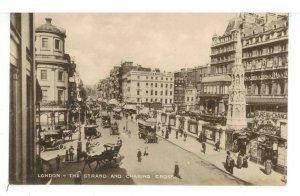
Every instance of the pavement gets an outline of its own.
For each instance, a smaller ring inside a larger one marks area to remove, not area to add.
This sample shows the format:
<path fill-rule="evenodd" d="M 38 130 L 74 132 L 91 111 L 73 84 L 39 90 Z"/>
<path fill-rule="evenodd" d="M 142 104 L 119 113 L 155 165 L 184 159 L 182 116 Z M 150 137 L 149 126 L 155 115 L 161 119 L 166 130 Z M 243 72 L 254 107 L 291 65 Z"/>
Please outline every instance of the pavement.
<path fill-rule="evenodd" d="M 219 151 L 215 151 L 213 145 L 207 143 L 205 155 L 202 151 L 201 143 L 197 141 L 195 136 L 189 134 L 185 142 L 184 137 L 180 137 L 180 134 L 178 134 L 178 139 L 176 139 L 175 132 L 173 129 L 170 134 L 168 139 L 166 139 L 162 135 L 161 131 L 156 133 L 158 136 L 173 144 L 178 146 L 183 149 L 189 152 L 193 153 L 200 158 L 209 162 L 221 170 L 228 173 L 224 168 L 224 164 L 226 157 L 226 152 L 223 148 Z M 248 168 L 243 168 L 239 169 L 235 167 L 234 170 L 233 176 L 254 185 L 258 185 L 283 186 L 287 184 L 282 181 L 283 177 L 283 174 L 278 173 L 274 171 L 269 175 L 267 175 L 263 172 L 264 166 L 252 162 L 252 161 L 248 160 Z M 236 154 L 231 152 L 232 157 L 234 158 L 236 163 L 237 156 L 237 152 Z"/>

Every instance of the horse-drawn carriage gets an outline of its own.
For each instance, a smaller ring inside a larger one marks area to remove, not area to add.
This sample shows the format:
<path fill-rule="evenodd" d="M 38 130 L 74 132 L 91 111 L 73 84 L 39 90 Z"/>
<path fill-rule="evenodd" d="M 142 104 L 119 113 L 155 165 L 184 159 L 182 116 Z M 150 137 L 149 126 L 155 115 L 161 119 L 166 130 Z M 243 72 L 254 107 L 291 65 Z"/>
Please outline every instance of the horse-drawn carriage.
<path fill-rule="evenodd" d="M 85 163 L 83 168 L 83 172 L 87 164 L 92 172 L 92 169 L 90 164 L 94 162 L 96 162 L 97 163 L 95 169 L 94 168 L 95 172 L 99 165 L 99 169 L 102 167 L 118 167 L 119 165 L 119 161 L 121 157 L 119 153 L 121 146 L 116 144 L 106 143 L 108 144 L 104 144 L 104 146 L 105 150 L 100 154 L 93 153 L 87 154 L 89 153 L 84 152 L 83 157 L 84 155 Z"/>
<path fill-rule="evenodd" d="M 156 121 L 152 119 L 147 119 L 149 120 L 140 120 L 138 121 L 139 133 L 138 132 L 139 138 L 145 139 L 145 143 L 158 143 L 158 137 L 156 135 Z"/>
<path fill-rule="evenodd" d="M 43 134 L 44 135 L 43 137 L 38 143 L 40 146 L 41 151 L 43 152 L 47 150 L 53 150 L 62 149 L 66 147 L 64 145 L 65 141 L 63 137 L 63 131 L 59 130 L 47 130 L 49 131 L 44 131 Z"/>
<path fill-rule="evenodd" d="M 102 132 L 98 131 L 97 127 L 98 129 L 98 125 L 88 125 L 84 127 L 85 140 L 86 139 L 89 137 L 90 138 L 96 138 L 101 137 L 101 133 Z"/>
<path fill-rule="evenodd" d="M 110 128 L 111 126 L 111 120 L 110 116 L 106 113 L 103 113 L 102 116 L 102 127 L 105 128 Z"/>

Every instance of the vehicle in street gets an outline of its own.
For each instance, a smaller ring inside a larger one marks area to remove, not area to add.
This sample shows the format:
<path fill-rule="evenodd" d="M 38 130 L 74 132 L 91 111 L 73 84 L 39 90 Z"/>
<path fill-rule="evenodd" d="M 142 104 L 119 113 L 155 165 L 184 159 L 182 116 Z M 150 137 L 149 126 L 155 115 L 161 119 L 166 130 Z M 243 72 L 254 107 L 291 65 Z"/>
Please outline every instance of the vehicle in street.
<path fill-rule="evenodd" d="M 119 131 L 119 126 L 117 122 L 116 122 L 112 124 L 111 127 L 110 135 L 119 135 L 120 134 Z"/>
<path fill-rule="evenodd" d="M 59 130 L 48 130 L 43 133 L 44 135 L 44 139 L 42 139 L 38 142 L 40 146 L 41 151 L 43 152 L 49 150 L 56 150 L 65 148 L 64 144 L 65 142 L 65 140 L 63 138 L 63 131 Z"/>
<path fill-rule="evenodd" d="M 105 128 L 110 128 L 111 126 L 111 119 L 107 112 L 106 113 L 102 113 L 102 127 Z"/>
<path fill-rule="evenodd" d="M 97 127 L 98 129 L 98 125 L 86 125 L 84 128 L 85 139 L 87 139 L 87 137 L 92 138 L 96 138 L 101 137 L 101 133 L 102 132 L 98 131 Z"/>
<path fill-rule="evenodd" d="M 151 118 L 150 119 L 144 120 L 139 120 L 138 122 L 139 134 L 138 132 L 139 138 L 145 139 L 145 143 L 158 143 L 158 137 L 156 135 L 156 123 L 155 119 Z"/>

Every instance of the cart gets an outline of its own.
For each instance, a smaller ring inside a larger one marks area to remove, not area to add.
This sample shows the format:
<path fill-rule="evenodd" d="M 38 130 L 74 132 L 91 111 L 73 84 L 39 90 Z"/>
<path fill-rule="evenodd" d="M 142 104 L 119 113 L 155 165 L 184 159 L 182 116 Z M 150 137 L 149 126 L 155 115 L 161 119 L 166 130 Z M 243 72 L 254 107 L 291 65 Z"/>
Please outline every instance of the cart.
<path fill-rule="evenodd" d="M 145 121 L 143 120 L 139 120 L 138 124 L 139 130 L 139 134 L 138 132 L 139 138 L 145 139 L 145 143 L 158 143 L 158 137 L 156 135 L 156 121 L 152 119 L 149 119 Z"/>
<path fill-rule="evenodd" d="M 86 137 L 95 138 L 101 137 L 101 133 L 102 132 L 98 131 L 97 127 L 98 129 L 98 125 L 88 125 L 84 127 L 85 140 L 86 139 L 88 138 Z"/>

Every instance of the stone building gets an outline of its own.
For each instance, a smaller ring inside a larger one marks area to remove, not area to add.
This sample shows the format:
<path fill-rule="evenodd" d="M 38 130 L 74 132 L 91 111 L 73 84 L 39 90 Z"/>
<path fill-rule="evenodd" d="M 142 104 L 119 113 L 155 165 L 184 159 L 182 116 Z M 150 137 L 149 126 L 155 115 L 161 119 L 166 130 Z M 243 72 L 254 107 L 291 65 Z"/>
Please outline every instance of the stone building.
<path fill-rule="evenodd" d="M 35 119 L 36 111 L 36 104 L 37 88 L 35 60 L 34 53 L 34 30 L 33 28 L 34 18 L 33 14 L 19 13 L 11 13 L 10 17 L 10 94 L 9 139 L 9 184 L 29 184 L 35 182 L 36 170 L 36 153 L 37 155 L 36 140 L 37 136 Z"/>
<path fill-rule="evenodd" d="M 35 34 L 36 42 L 35 40 L 36 53 L 37 78 L 40 84 L 42 91 L 42 101 L 40 109 L 40 119 L 42 127 L 47 128 L 54 129 L 58 126 L 68 125 L 69 112 L 68 108 L 69 92 L 69 77 L 72 76 L 75 69 L 74 64 L 71 63 L 70 56 L 65 51 L 65 42 L 66 34 L 65 30 L 57 27 L 51 24 L 51 18 L 46 18 L 46 23 L 40 26 L 35 29 L 36 36 Z"/>

